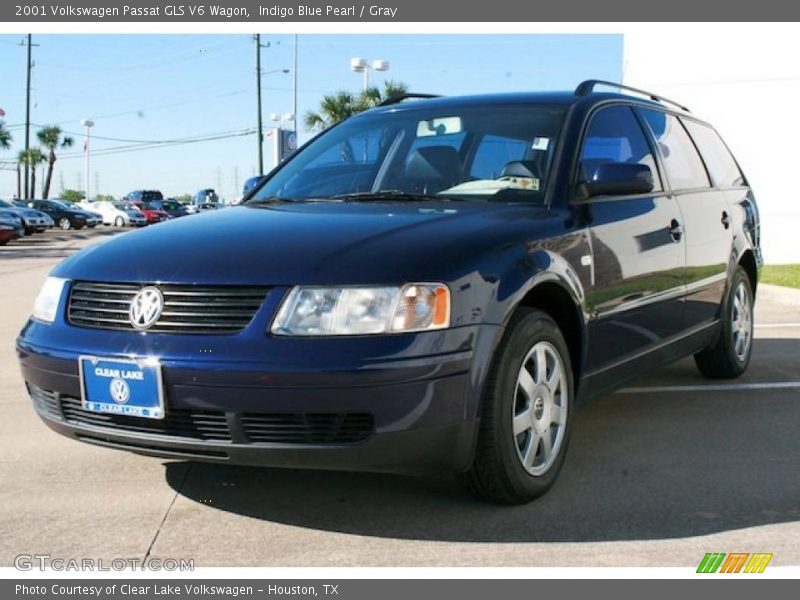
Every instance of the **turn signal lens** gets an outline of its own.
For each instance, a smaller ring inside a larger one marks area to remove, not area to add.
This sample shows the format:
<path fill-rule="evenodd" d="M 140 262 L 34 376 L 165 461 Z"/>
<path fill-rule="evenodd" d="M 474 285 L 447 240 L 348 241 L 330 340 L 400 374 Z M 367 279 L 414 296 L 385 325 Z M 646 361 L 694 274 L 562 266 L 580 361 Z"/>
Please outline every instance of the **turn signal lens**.
<path fill-rule="evenodd" d="M 449 289 L 441 284 L 410 284 L 401 289 L 399 300 L 392 326 L 392 331 L 409 331 L 445 328 L 449 326 L 450 314 L 450 302 Z"/>

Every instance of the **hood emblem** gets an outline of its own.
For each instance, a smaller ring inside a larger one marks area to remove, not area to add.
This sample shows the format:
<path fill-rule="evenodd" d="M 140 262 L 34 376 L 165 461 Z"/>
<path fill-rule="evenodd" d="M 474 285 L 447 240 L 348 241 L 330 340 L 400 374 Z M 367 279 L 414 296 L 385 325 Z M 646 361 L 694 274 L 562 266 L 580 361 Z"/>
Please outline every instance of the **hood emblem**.
<path fill-rule="evenodd" d="M 164 300 L 161 291 L 155 287 L 145 287 L 136 294 L 131 302 L 129 312 L 129 319 L 132 326 L 138 330 L 145 330 L 151 327 L 160 317 L 164 306 Z"/>

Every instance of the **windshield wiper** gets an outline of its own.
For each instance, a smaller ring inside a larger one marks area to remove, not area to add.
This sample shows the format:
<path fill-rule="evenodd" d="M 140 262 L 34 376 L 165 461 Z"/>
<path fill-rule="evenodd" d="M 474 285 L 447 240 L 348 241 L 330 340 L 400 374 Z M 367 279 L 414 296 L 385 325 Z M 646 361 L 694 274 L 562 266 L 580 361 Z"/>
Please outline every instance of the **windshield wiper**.
<path fill-rule="evenodd" d="M 254 206 L 274 204 L 282 203 L 287 202 L 297 202 L 298 200 L 294 198 L 287 197 L 273 196 L 268 197 L 255 199 L 251 199 L 244 202 L 243 205 L 248 206 Z"/>
<path fill-rule="evenodd" d="M 369 191 L 338 194 L 332 196 L 330 198 L 345 201 L 354 201 L 387 200 L 424 201 L 445 201 L 454 199 L 439 195 L 407 192 L 400 190 L 379 190 L 377 191 Z"/>

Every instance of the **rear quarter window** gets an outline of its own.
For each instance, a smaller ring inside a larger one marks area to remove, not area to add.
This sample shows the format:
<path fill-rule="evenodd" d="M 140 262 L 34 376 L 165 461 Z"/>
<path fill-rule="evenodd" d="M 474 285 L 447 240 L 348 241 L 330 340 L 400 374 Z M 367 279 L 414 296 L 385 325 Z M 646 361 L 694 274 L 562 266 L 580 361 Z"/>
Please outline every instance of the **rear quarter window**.
<path fill-rule="evenodd" d="M 734 158 L 717 132 L 709 126 L 687 119 L 683 119 L 684 124 L 698 148 L 703 159 L 711 175 L 714 185 L 720 187 L 737 187 L 745 184 L 744 178 Z"/>
<path fill-rule="evenodd" d="M 710 188 L 710 182 L 703 162 L 685 128 L 678 118 L 673 115 L 656 110 L 644 109 L 639 109 L 641 114 L 655 139 L 662 157 L 667 176 L 673 189 L 678 190 L 706 188 Z"/>

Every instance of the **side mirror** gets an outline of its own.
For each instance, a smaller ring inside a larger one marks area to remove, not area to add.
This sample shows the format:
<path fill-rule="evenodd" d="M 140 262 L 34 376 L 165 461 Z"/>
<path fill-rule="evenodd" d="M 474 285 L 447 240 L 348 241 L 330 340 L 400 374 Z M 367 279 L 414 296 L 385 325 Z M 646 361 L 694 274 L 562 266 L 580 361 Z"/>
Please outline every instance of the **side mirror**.
<path fill-rule="evenodd" d="M 588 181 L 581 183 L 579 187 L 578 194 L 580 199 L 585 199 L 597 196 L 608 196 L 642 194 L 650 192 L 654 189 L 654 181 L 651 169 L 646 165 L 631 163 L 607 162 L 596 166 Z"/>

